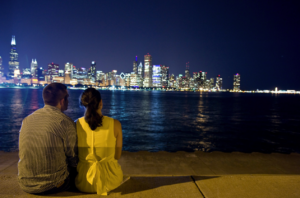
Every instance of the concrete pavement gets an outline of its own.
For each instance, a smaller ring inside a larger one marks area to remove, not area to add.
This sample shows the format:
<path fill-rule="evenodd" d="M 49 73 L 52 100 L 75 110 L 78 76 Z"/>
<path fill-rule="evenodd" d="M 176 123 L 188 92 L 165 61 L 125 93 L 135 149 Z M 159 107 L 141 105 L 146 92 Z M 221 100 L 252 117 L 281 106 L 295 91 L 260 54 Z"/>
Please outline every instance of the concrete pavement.
<path fill-rule="evenodd" d="M 144 151 L 138 152 L 123 152 L 121 159 L 119 161 L 122 167 L 124 174 L 131 176 L 131 179 L 118 188 L 111 192 L 107 197 L 200 197 L 198 198 L 226 197 L 300 197 L 300 154 L 282 154 L 274 153 L 270 154 L 256 153 L 243 153 L 235 152 L 231 153 L 215 152 L 206 152 L 198 151 L 190 153 L 180 151 L 175 153 L 171 153 L 162 151 L 153 153 Z M 13 152 L 7 153 L 0 151 L 0 197 L 40 197 L 24 193 L 19 187 L 17 181 L 17 172 L 18 152 Z M 44 197 L 100 197 L 94 194 L 85 194 L 78 192 L 64 192 Z"/>

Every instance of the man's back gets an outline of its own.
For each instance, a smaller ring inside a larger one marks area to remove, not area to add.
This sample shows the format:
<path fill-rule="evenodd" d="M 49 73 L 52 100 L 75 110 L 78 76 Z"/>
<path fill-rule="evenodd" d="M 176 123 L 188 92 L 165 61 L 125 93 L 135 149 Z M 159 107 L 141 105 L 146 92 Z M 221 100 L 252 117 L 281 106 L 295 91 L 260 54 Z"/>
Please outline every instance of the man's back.
<path fill-rule="evenodd" d="M 66 179 L 69 174 L 67 167 L 70 166 L 76 167 L 77 160 L 76 151 L 76 140 L 75 125 L 71 119 L 60 111 L 56 106 L 45 105 L 45 107 L 36 111 L 24 119 L 21 127 L 19 141 L 19 159 L 18 168 L 19 172 L 18 177 L 20 186 L 25 192 L 32 193 L 38 193 L 46 191 L 53 188 Z"/>

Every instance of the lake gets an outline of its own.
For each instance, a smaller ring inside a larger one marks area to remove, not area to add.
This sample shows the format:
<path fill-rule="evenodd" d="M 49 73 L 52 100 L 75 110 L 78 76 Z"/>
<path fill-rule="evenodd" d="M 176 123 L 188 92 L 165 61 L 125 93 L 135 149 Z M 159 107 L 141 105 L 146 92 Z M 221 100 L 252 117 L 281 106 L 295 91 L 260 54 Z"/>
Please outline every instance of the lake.
<path fill-rule="evenodd" d="M 262 152 L 266 153 L 275 152 L 283 153 L 300 152 L 300 127 L 300 95 L 286 94 L 244 93 L 214 92 L 187 92 L 143 91 L 100 90 L 103 101 L 103 114 L 119 120 L 122 124 L 123 136 L 123 150 L 136 152 L 141 150 L 154 152 L 159 151 L 191 151 L 200 150 L 204 151 L 245 152 Z M 0 93 L 0 150 L 7 151 L 13 151 L 18 150 L 18 142 L 19 132 L 23 119 L 36 110 L 43 107 L 42 89 L 29 89 L 1 88 Z M 69 90 L 69 109 L 64 113 L 74 120 L 83 116 L 84 109 L 79 106 L 79 97 L 83 90 Z"/>

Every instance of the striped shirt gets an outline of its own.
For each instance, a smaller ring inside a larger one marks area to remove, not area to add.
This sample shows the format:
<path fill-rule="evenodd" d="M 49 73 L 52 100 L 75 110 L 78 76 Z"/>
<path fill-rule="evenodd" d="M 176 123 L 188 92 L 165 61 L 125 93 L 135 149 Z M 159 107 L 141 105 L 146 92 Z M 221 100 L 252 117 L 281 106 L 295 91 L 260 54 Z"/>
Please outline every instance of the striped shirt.
<path fill-rule="evenodd" d="M 26 192 L 31 193 L 40 193 L 46 191 L 55 187 L 67 178 L 69 174 L 67 167 L 69 166 L 76 167 L 78 162 L 77 149 L 77 138 L 76 134 L 75 123 L 58 108 L 50 105 L 45 105 L 44 107 L 34 112 L 23 120 L 19 136 L 19 152 L 18 173 L 18 179 L 20 187 Z"/>

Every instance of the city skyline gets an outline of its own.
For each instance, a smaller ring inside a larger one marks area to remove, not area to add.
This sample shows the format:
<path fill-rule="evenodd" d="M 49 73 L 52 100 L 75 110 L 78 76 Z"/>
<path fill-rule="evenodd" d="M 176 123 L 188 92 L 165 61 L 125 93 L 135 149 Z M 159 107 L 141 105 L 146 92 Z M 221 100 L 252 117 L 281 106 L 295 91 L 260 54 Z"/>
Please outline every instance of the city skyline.
<path fill-rule="evenodd" d="M 144 71 L 145 61 L 145 57 L 150 56 L 151 58 L 151 63 L 146 62 L 147 67 L 156 65 L 152 64 L 152 58 L 151 54 L 147 53 L 142 60 L 138 61 L 138 57 L 136 54 L 135 59 L 133 62 L 133 70 L 131 71 L 120 71 L 123 72 L 133 72 L 137 74 L 138 74 L 138 64 L 144 68 L 142 70 Z M 32 58 L 32 60 L 29 67 L 19 67 L 19 61 L 18 64 L 14 69 L 20 69 L 20 71 L 24 70 L 25 69 L 30 69 L 31 73 L 33 73 L 33 70 L 36 70 L 38 66 L 37 63 L 37 58 Z M 17 58 L 12 58 L 17 60 L 14 61 L 18 61 L 18 55 L 16 48 L 16 42 L 15 35 L 12 35 L 11 45 L 11 49 L 15 51 L 10 52 L 17 55 L 15 55 Z M 79 68 L 84 68 L 89 69 L 89 66 L 76 66 L 72 63 L 71 62 L 73 61 L 68 61 L 68 62 L 57 64 L 58 66 L 61 65 L 63 65 L 57 69 L 67 70 L 66 69 L 64 65 L 65 64 L 72 64 L 72 66 Z M 13 75 L 13 72 L 10 72 L 10 68 L 9 63 L 7 67 L 6 67 L 2 63 L 1 67 L 4 71 L 5 69 L 5 73 L 12 73 Z M 177 74 L 173 73 L 169 73 L 170 75 L 173 74 L 176 76 L 185 74 L 187 67 L 188 66 L 185 66 L 185 71 L 181 73 Z M 39 67 L 44 68 L 42 69 L 48 70 L 47 66 L 49 66 L 49 64 L 53 64 L 53 61 L 52 61 L 45 66 L 41 65 Z M 98 71 L 104 71 L 104 73 L 111 72 L 108 70 L 109 71 L 103 70 L 97 70 L 97 68 L 95 69 Z M 164 64 L 157 64 L 161 66 L 167 66 Z M 92 63 L 97 61 L 91 61 Z M 189 64 L 189 62 L 187 62 L 186 65 Z M 199 72 L 197 71 L 192 71 L 195 72 Z M 143 74 L 144 76 L 144 72 L 143 71 Z M 12 59 L 11 56 L 10 59 Z M 111 70 L 112 71 L 116 69 Z M 189 70 L 189 65 L 188 68 Z M 1 59 L 1 55 L 0 57 Z"/>
<path fill-rule="evenodd" d="M 216 88 L 218 92 L 224 88 L 222 86 L 223 82 L 219 74 L 216 78 L 216 84 L 214 84 L 214 78 L 207 79 L 207 72 L 201 71 L 197 72 L 193 72 L 193 76 L 190 75 L 189 66 L 189 62 L 186 63 L 185 75 L 180 74 L 176 76 L 172 73 L 170 77 L 169 68 L 165 65 L 152 65 L 152 57 L 148 52 L 144 57 L 144 67 L 141 61 L 138 67 L 137 64 L 137 55 L 133 63 L 133 72 L 123 72 L 119 75 L 116 70 L 106 73 L 96 69 L 96 62 L 92 60 L 90 68 L 76 67 L 73 63 L 67 62 L 62 70 L 57 63 L 49 63 L 46 69 L 41 66 L 39 67 L 36 59 L 32 59 L 30 68 L 23 68 L 22 70 L 19 68 L 18 55 L 16 48 L 16 42 L 15 35 L 12 35 L 9 67 L 7 68 L 8 72 L 5 71 L 5 67 L 1 66 L 0 71 L 1 69 L 0 77 L 2 76 L 6 79 L 1 82 L 11 83 L 13 79 L 15 84 L 23 83 L 30 84 L 34 84 L 40 81 L 44 84 L 51 81 L 58 82 L 64 82 L 65 84 L 69 84 L 92 83 L 100 80 L 102 86 L 119 84 L 118 80 L 110 75 L 109 73 L 114 73 L 114 75 L 127 77 L 126 78 L 123 85 L 134 87 L 142 87 L 147 88 L 151 87 L 189 89 L 212 89 Z M 240 86 L 237 90 L 235 87 L 235 91 L 240 91 Z M 82 69 L 86 70 L 78 73 Z M 28 82 L 30 78 L 32 81 Z M 81 72 L 87 72 L 85 74 Z M 79 73 L 79 79 L 77 77 Z"/>
<path fill-rule="evenodd" d="M 18 57 L 20 64 L 20 68 L 30 68 L 31 59 L 36 59 L 39 66 L 46 68 L 49 63 L 54 62 L 62 66 L 67 62 L 71 62 L 77 67 L 89 67 L 92 60 L 97 62 L 97 69 L 106 72 L 114 70 L 132 72 L 132 61 L 138 56 L 138 64 L 143 61 L 143 56 L 148 53 L 153 57 L 153 65 L 166 65 L 170 67 L 170 74 L 184 74 L 186 62 L 190 62 L 190 71 L 206 71 L 211 78 L 220 74 L 223 78 L 224 88 L 232 88 L 233 75 L 239 72 L 242 76 L 242 89 L 250 90 L 263 89 L 300 89 L 300 80 L 297 75 L 299 68 L 299 30 L 297 20 L 299 16 L 294 2 L 286 2 L 274 1 L 270 3 L 257 1 L 245 2 L 234 1 L 230 2 L 217 1 L 203 2 L 188 1 L 184 3 L 177 1 L 144 2 L 138 1 L 116 3 L 93 1 L 86 2 L 78 1 L 53 1 L 49 2 L 31 1 L 24 2 L 16 0 L 12 2 L 4 2 L 0 9 L 1 20 L 0 25 L 2 32 L 0 39 L 0 54 L 4 67 L 7 67 L 8 57 L 8 50 L 10 46 L 11 35 L 16 35 Z M 54 11 L 56 15 L 48 15 Z"/>
<path fill-rule="evenodd" d="M 133 71 L 118 74 L 116 69 L 111 72 L 105 73 L 102 71 L 96 69 L 96 62 L 92 60 L 90 68 L 76 67 L 73 63 L 67 62 L 62 70 L 60 69 L 59 64 L 53 62 L 48 64 L 48 68 L 38 67 L 38 63 L 36 59 L 32 59 L 30 68 L 23 68 L 21 72 L 20 68 L 19 68 L 18 55 L 16 48 L 16 42 L 15 35 L 12 35 L 9 67 L 7 73 L 0 63 L 0 84 L 13 84 L 19 86 L 43 86 L 52 82 L 58 82 L 74 86 L 86 86 L 84 85 L 102 87 L 118 86 L 124 88 L 142 88 L 173 89 L 191 91 L 201 90 L 210 91 L 224 91 L 223 82 L 219 74 L 216 78 L 216 83 L 214 83 L 214 77 L 209 79 L 206 71 L 194 72 L 192 76 L 190 75 L 189 66 L 189 62 L 186 63 L 185 75 L 180 74 L 176 77 L 173 73 L 170 77 L 169 68 L 165 65 L 152 65 L 152 57 L 148 52 L 144 57 L 144 67 L 141 61 L 138 67 L 137 64 L 137 55 L 133 63 Z M 234 88 L 235 91 L 240 91 L 240 86 Z M 240 81 L 239 79 L 238 85 L 240 85 Z"/>

